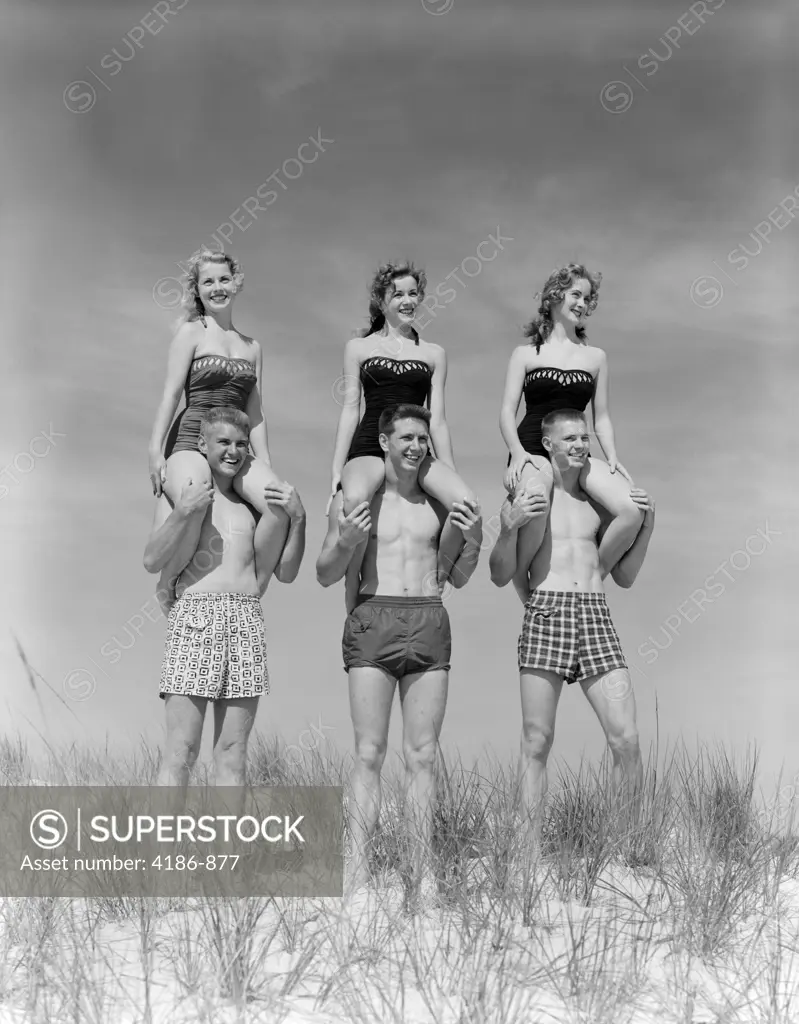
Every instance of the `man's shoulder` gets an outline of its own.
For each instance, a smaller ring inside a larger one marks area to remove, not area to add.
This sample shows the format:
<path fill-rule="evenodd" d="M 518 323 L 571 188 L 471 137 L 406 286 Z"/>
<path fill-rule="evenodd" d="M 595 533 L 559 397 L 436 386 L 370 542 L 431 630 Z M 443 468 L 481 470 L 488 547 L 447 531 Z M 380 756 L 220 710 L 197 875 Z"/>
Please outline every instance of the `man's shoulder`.
<path fill-rule="evenodd" d="M 613 519 L 613 515 L 602 505 L 585 492 L 582 492 L 582 497 L 598 518 L 600 526 L 604 528 Z"/>
<path fill-rule="evenodd" d="M 225 492 L 215 487 L 214 496 L 214 502 L 211 508 L 225 507 L 226 511 L 240 517 L 242 516 L 259 517 L 257 510 L 251 505 L 234 490 L 229 492 Z"/>

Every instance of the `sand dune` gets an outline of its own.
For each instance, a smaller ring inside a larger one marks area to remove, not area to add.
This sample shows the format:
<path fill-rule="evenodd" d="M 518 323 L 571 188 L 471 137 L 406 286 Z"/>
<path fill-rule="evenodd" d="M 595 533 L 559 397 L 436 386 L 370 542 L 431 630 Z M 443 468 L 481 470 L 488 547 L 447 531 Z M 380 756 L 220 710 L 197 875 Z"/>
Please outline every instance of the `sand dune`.
<path fill-rule="evenodd" d="M 605 793 L 602 772 L 565 773 L 551 788 L 543 857 L 533 861 L 520 846 L 510 770 L 499 766 L 445 766 L 435 832 L 437 896 L 416 906 L 398 816 L 398 784 L 388 780 L 383 829 L 375 839 L 372 887 L 349 902 L 338 899 L 4 899 L 0 908 L 0 1022 L 277 1022 L 432 1022 L 436 1024 L 556 1022 L 607 1024 L 796 1022 L 799 1018 L 799 846 L 792 827 L 792 799 L 778 808 L 756 800 L 755 762 L 736 765 L 722 750 L 674 757 L 656 773 L 649 765 L 644 813 L 639 828 L 623 832 Z M 314 751 L 303 766 L 286 768 L 270 757 L 271 778 L 258 778 L 257 748 L 252 780 L 264 784 L 341 782 L 344 760 Z M 59 765 L 9 764 L 7 747 L 2 776 L 13 783 L 15 771 L 55 783 Z M 93 765 L 89 755 L 70 766 L 72 781 L 86 781 Z M 131 766 L 105 764 L 106 774 L 130 782 Z"/>

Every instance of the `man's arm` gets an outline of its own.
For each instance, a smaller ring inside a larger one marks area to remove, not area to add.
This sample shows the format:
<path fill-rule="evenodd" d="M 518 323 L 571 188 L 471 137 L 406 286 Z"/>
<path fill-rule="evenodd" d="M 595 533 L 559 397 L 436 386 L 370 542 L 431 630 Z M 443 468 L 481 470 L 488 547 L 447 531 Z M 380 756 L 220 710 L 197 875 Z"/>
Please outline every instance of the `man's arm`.
<path fill-rule="evenodd" d="M 322 586 L 327 587 L 342 579 L 357 546 L 368 538 L 371 527 L 370 504 L 366 502 L 361 503 L 347 516 L 343 516 L 342 499 L 337 495 L 332 503 L 328 516 L 328 531 L 316 565 L 317 580 Z"/>
<path fill-rule="evenodd" d="M 628 589 L 633 585 L 643 564 L 654 528 L 655 522 L 655 501 L 641 489 L 631 489 L 631 496 L 636 505 L 645 513 L 643 522 L 633 544 L 614 567 L 610 573 L 613 579 L 621 588 Z"/>
<path fill-rule="evenodd" d="M 442 531 L 443 542 L 439 548 L 437 564 L 440 583 L 448 581 L 458 590 L 467 584 L 477 565 L 482 544 L 482 519 L 478 504 L 465 499 L 464 503 L 456 502 L 448 518 L 451 523 L 459 529 L 460 535 L 454 531 Z"/>
<path fill-rule="evenodd" d="M 289 530 L 278 562 L 274 569 L 274 575 L 279 582 L 290 583 L 296 579 L 304 554 L 305 548 L 306 513 L 298 494 L 293 486 L 285 482 L 278 485 L 268 486 L 264 492 L 268 504 L 283 508 L 289 518 Z M 260 596 L 266 591 L 270 579 L 259 568 L 259 563 L 262 553 L 259 548 L 267 534 L 256 531 L 255 560 L 257 580 Z"/>
<path fill-rule="evenodd" d="M 519 574 L 529 570 L 529 562 L 527 567 L 517 566 L 517 542 L 518 530 L 528 522 L 548 513 L 549 504 L 543 493 L 516 493 L 512 501 L 507 497 L 503 503 L 500 513 L 500 532 L 489 559 L 489 566 L 492 583 L 502 588 Z M 537 552 L 533 551 L 530 555 L 530 563 Z"/>
<path fill-rule="evenodd" d="M 203 519 L 213 499 L 214 494 L 212 481 L 194 484 L 190 478 L 184 486 L 174 507 L 170 510 L 171 504 L 164 491 L 158 499 L 153 523 L 144 553 L 143 562 L 145 569 L 150 573 L 159 573 L 176 553 L 192 520 L 197 517 Z"/>

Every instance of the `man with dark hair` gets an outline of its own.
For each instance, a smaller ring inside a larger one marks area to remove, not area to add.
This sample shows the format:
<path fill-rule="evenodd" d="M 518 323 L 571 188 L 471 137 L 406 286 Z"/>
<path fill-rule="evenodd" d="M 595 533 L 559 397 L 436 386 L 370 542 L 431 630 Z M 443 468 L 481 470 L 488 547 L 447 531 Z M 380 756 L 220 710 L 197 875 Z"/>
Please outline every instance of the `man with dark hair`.
<path fill-rule="evenodd" d="M 547 787 L 546 764 L 553 742 L 556 711 L 563 683 L 579 682 L 605 733 L 613 758 L 614 790 L 623 786 L 633 807 L 640 792 L 642 769 L 636 721 L 636 707 L 629 672 L 606 603 L 602 582 L 609 572 L 618 585 L 629 589 L 642 566 L 654 526 L 654 502 L 643 490 L 633 489 L 630 496 L 646 515 L 634 543 L 615 566 L 602 566 L 599 557 L 599 541 L 611 517 L 579 487 L 579 476 L 589 452 L 589 433 L 584 413 L 573 410 L 558 410 L 543 418 L 543 444 L 549 453 L 554 479 L 551 508 L 542 543 L 527 565 L 517 566 L 516 530 L 525 523 L 548 513 L 544 496 L 520 494 L 507 498 L 500 515 L 500 534 L 490 557 L 491 579 L 502 587 L 521 571 L 526 589 L 525 613 L 518 648 L 523 725 L 521 747 L 523 792 L 533 827 L 533 842 L 540 844 L 543 803 Z"/>
<path fill-rule="evenodd" d="M 166 707 L 167 739 L 158 781 L 162 785 L 187 786 L 189 771 L 198 756 L 205 713 L 210 700 L 215 706 L 214 764 L 216 785 L 237 786 L 245 785 L 246 748 L 260 696 L 269 692 L 264 621 L 260 599 L 270 582 L 258 565 L 263 553 L 259 546 L 258 514 L 234 492 L 233 481 L 246 462 L 249 444 L 249 421 L 245 414 L 233 408 L 210 409 L 202 421 L 199 450 L 207 459 L 213 481 L 210 485 L 187 482 L 172 512 L 165 494 L 158 499 L 161 504 L 145 553 L 144 563 L 149 572 L 158 573 L 180 544 L 192 518 L 203 517 L 198 548 L 176 583 L 178 597 L 169 614 L 160 688 Z M 305 546 L 305 512 L 295 489 L 286 483 L 266 490 L 267 501 L 283 509 L 290 519 L 290 530 L 274 575 L 284 583 L 296 579 Z"/>
<path fill-rule="evenodd" d="M 329 528 L 317 565 L 317 578 L 326 587 L 343 578 L 356 548 L 366 543 L 355 590 L 355 606 L 346 619 L 343 638 L 344 669 L 348 672 L 351 715 L 355 734 L 355 763 L 351 779 L 348 819 L 352 843 L 352 865 L 347 887 L 351 893 L 368 884 L 368 845 L 379 817 L 381 769 L 385 758 L 392 702 L 398 682 L 403 719 L 403 743 L 408 791 L 405 809 L 412 832 L 420 837 L 416 879 L 422 900 L 436 895 L 430 852 L 435 789 L 435 758 L 446 705 L 451 647 L 449 619 L 439 592 L 449 582 L 458 589 L 467 583 L 477 563 L 482 535 L 481 516 L 476 502 L 456 503 L 451 514 L 421 489 L 418 480 L 420 466 L 429 451 L 429 411 L 418 406 L 404 405 L 383 411 L 379 425 L 379 440 L 386 459 L 385 481 L 370 504 L 364 502 L 344 517 L 340 494 L 334 501 L 329 514 Z M 447 519 L 457 528 L 441 535 Z"/>

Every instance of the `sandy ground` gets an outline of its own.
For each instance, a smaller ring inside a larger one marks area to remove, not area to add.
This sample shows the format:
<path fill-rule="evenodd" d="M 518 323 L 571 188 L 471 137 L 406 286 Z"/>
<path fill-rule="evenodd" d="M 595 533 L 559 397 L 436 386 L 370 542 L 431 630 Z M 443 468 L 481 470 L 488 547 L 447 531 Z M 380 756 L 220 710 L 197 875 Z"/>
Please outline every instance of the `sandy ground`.
<path fill-rule="evenodd" d="M 778 887 L 768 912 L 741 923 L 723 955 L 691 957 L 670 911 L 664 884 L 653 876 L 616 867 L 602 874 L 591 907 L 542 891 L 530 923 L 502 914 L 487 896 L 473 901 L 466 916 L 460 909 L 429 906 L 412 915 L 405 912 L 400 886 L 372 890 L 346 905 L 340 899 L 272 901 L 251 933 L 254 995 L 243 1010 L 221 996 L 219 976 L 197 942 L 203 917 L 196 908 L 159 915 L 150 938 L 150 1021 L 181 1024 L 257 1021 L 302 1024 L 348 1021 L 401 1021 L 405 1024 L 464 1024 L 468 1021 L 645 1024 L 669 1022 L 753 1024 L 799 1020 L 799 963 L 795 953 L 799 931 L 799 882 L 787 880 Z M 25 1003 L 24 989 L 0 1005 L 0 1024 L 42 1021 L 111 1021 L 115 1024 L 136 1024 L 147 1019 L 140 936 L 137 921 L 99 924 L 82 949 L 61 948 L 61 961 L 48 949 L 49 966 L 35 1015 L 14 1007 Z M 75 980 L 82 971 L 88 979 L 79 998 L 75 993 Z M 7 983 L 11 960 L 4 969 Z"/>

